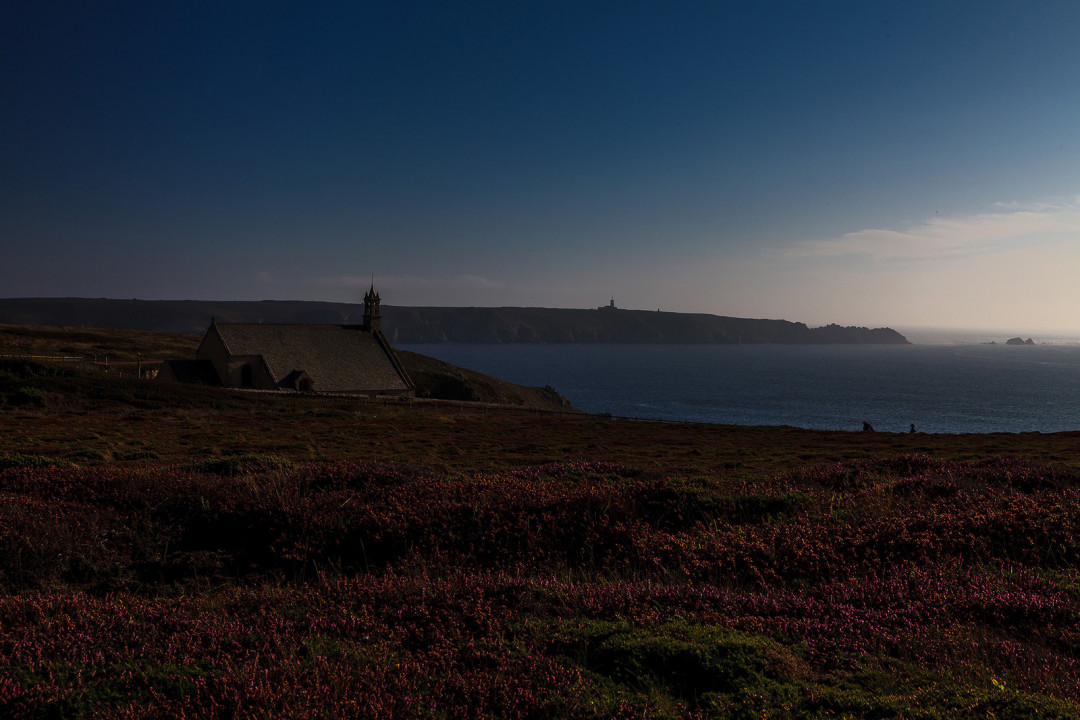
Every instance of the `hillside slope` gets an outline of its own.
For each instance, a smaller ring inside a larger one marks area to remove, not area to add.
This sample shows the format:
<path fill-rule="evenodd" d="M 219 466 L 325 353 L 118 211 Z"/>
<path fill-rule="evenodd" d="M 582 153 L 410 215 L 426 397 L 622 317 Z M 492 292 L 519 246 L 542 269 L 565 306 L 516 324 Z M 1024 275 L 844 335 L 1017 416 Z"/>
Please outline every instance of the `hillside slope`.
<path fill-rule="evenodd" d="M 554 411 L 574 411 L 569 402 L 549 386 L 541 388 L 522 386 L 474 371 L 458 367 L 434 358 L 412 352 L 397 350 L 397 354 L 415 386 L 417 397 L 490 403 Z"/>
<path fill-rule="evenodd" d="M 100 368 L 110 367 L 115 372 L 133 376 L 140 369 L 153 370 L 164 358 L 193 358 L 201 336 L 119 329 L 47 327 L 29 326 L 0 326 L 0 367 L 5 362 L 21 363 L 24 359 L 79 358 Z M 418 397 L 423 398 L 491 403 L 538 410 L 574 412 L 569 402 L 550 387 L 536 388 L 519 385 L 416 353 L 398 351 L 398 356 L 414 383 Z M 0 405 L 3 405 L 4 395 L 0 378 Z"/>

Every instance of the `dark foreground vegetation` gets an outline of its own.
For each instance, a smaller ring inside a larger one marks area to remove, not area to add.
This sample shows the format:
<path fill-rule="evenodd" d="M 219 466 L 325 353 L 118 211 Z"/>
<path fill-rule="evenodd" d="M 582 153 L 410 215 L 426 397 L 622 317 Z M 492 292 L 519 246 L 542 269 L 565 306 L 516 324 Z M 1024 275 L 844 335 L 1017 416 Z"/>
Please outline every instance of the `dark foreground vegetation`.
<path fill-rule="evenodd" d="M 943 436 L 620 422 L 593 417 L 414 402 L 369 403 L 313 397 L 267 396 L 158 385 L 59 365 L 4 360 L 0 369 L 0 717 L 579 718 L 1011 718 L 1080 717 L 1080 434 Z"/>

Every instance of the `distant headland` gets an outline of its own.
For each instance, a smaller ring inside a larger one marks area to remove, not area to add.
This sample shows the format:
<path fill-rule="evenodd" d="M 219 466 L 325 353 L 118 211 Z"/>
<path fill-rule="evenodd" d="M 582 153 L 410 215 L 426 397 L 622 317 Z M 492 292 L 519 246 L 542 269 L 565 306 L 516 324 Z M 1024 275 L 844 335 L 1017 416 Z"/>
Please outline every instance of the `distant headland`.
<path fill-rule="evenodd" d="M 382 306 L 382 329 L 394 344 L 457 343 L 592 343 L 691 344 L 911 344 L 902 334 L 889 328 L 844 327 L 834 324 L 812 328 L 800 322 L 768 319 L 750 319 L 704 314 L 618 309 L 612 304 L 595 309 Z M 0 324 L 117 328 L 193 334 L 204 333 L 212 318 L 226 322 L 309 323 L 361 324 L 364 307 L 360 304 L 307 301 L 221 301 L 60 298 L 0 298 Z"/>
<path fill-rule="evenodd" d="M 614 309 L 607 306 L 592 310 L 537 308 L 472 308 L 396 307 L 384 309 L 384 324 L 392 343 L 595 343 L 686 344 L 910 344 L 904 336 L 889 328 L 842 327 L 834 324 L 813 329 L 802 323 L 783 320 L 749 319 L 703 314 Z"/>

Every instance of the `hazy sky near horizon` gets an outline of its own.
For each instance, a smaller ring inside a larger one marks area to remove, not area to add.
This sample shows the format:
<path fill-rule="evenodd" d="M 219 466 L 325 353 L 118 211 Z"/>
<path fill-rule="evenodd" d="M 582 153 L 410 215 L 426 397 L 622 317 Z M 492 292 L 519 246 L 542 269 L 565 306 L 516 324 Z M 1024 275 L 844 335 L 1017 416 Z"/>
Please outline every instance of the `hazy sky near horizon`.
<path fill-rule="evenodd" d="M 8 297 L 82 296 L 157 299 L 302 299 L 357 302 L 373 278 L 388 305 L 596 307 L 613 296 L 621 307 L 892 327 L 1004 328 L 1027 334 L 1080 329 L 1080 2 L 1002 1 L 591 2 L 515 1 L 354 3 L 226 2 L 36 2 L 0 6 L 0 295 Z"/>

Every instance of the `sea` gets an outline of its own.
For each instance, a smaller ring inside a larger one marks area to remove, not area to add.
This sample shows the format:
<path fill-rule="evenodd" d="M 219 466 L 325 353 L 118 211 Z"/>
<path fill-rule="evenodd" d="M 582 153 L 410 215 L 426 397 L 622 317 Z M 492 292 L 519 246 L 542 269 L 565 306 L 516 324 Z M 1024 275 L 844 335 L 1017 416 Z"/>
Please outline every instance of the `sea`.
<path fill-rule="evenodd" d="M 932 433 L 1052 432 L 1080 430 L 1080 342 L 1016 346 L 997 343 L 943 343 L 900 345 L 792 345 L 444 344 L 401 345 L 406 349 L 523 385 L 552 387 L 580 410 L 633 419 L 861 431 L 864 421 L 878 431 L 907 432 L 913 424 L 917 431 Z"/>

